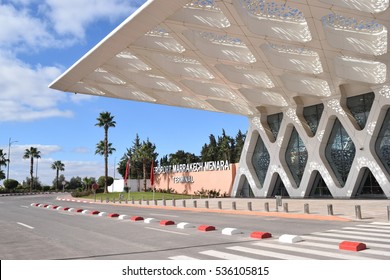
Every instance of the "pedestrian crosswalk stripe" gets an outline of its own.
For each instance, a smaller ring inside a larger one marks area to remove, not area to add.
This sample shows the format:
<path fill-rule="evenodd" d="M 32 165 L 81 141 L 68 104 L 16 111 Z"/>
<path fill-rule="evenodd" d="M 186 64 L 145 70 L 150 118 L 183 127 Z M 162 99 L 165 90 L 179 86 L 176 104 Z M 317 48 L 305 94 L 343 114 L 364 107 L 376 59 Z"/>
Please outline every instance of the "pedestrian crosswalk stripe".
<path fill-rule="evenodd" d="M 356 225 L 359 227 L 369 228 L 384 229 L 390 229 L 390 227 L 388 226 L 384 226 L 368 224 L 364 224 L 360 225 Z"/>
<path fill-rule="evenodd" d="M 316 232 L 306 235 L 302 235 L 303 241 L 293 244 L 279 244 L 276 239 L 254 242 L 249 245 L 243 246 L 232 246 L 223 248 L 221 251 L 215 250 L 209 250 L 196 253 L 198 254 L 223 260 L 253 260 L 261 258 L 266 259 L 308 260 L 322 258 L 356 260 L 362 260 L 385 259 L 390 257 L 390 223 L 385 223 L 376 222 L 368 224 L 363 224 L 328 230 L 324 232 Z M 346 240 L 363 242 L 367 245 L 367 249 L 359 252 L 347 252 L 339 249 L 339 243 Z M 202 257 L 197 258 L 184 255 L 176 255 L 168 258 L 172 260 L 193 260 L 206 259 Z M 232 253 L 225 252 L 229 249 Z"/>
<path fill-rule="evenodd" d="M 316 255 L 332 258 L 337 259 L 356 259 L 356 260 L 360 259 L 369 260 L 370 258 L 355 256 L 357 255 L 351 255 L 345 254 L 338 252 L 332 252 L 315 250 L 307 248 L 302 247 L 305 242 L 304 241 L 299 243 L 295 243 L 294 245 L 281 245 L 274 243 L 268 243 L 260 242 L 254 243 L 254 245 L 267 248 L 280 249 L 280 250 L 291 251 L 301 254 L 305 254 Z M 294 246 L 296 244 L 298 244 L 303 245 L 301 246 Z"/>
<path fill-rule="evenodd" d="M 288 259 L 303 260 L 309 260 L 313 258 L 310 258 L 299 256 L 282 253 L 274 252 L 273 251 L 261 250 L 252 248 L 237 246 L 233 246 L 226 249 L 228 249 L 241 252 L 259 255 L 272 258 L 288 260 Z"/>
<path fill-rule="evenodd" d="M 325 236 L 336 237 L 349 238 L 347 239 L 354 238 L 355 240 L 364 241 L 372 241 L 385 242 L 389 242 L 390 240 L 387 238 L 376 238 L 367 236 L 355 235 L 357 236 L 352 236 L 348 234 L 342 234 L 327 232 L 318 232 L 320 233 L 316 233 L 316 235 Z"/>
<path fill-rule="evenodd" d="M 199 253 L 201 254 L 218 258 L 228 260 L 254 260 L 256 259 L 242 256 L 219 251 L 213 250 L 209 250 L 207 251 L 203 251 Z"/>
<path fill-rule="evenodd" d="M 305 241 L 301 243 L 296 243 L 299 245 L 304 245 L 314 247 L 329 249 L 338 249 L 338 245 L 336 244 L 328 244 L 313 242 L 307 241 Z M 386 256 L 390 256 L 390 252 L 386 251 L 379 250 L 375 250 L 370 248 L 366 249 L 368 250 L 360 251 L 359 254 L 366 255 L 375 255 Z"/>
<path fill-rule="evenodd" d="M 306 240 L 325 241 L 323 242 L 337 243 L 337 244 L 344 240 L 345 239 L 337 239 L 333 238 L 316 236 L 314 234 L 312 235 L 306 235 L 302 237 Z M 376 247 L 390 249 L 390 244 L 387 244 L 370 242 L 367 244 L 371 247 L 375 246 Z"/>
<path fill-rule="evenodd" d="M 385 223 L 381 222 L 374 222 L 370 224 L 377 225 L 382 225 L 386 226 L 390 228 L 390 222 Z"/>
<path fill-rule="evenodd" d="M 369 232 L 379 232 L 386 233 L 390 234 L 390 229 L 383 229 L 371 228 L 367 228 L 351 227 L 343 227 L 343 229 L 352 230 L 362 231 Z"/>
<path fill-rule="evenodd" d="M 199 259 L 183 255 L 179 255 L 177 256 L 169 257 L 169 259 L 174 260 L 199 260 Z"/>
<path fill-rule="evenodd" d="M 342 233 L 354 235 L 360 235 L 364 236 L 365 235 L 375 237 L 385 237 L 389 238 L 390 237 L 389 234 L 378 233 L 368 232 L 360 232 L 341 230 L 329 230 L 326 232 Z M 390 242 L 390 239 L 389 240 Z"/>

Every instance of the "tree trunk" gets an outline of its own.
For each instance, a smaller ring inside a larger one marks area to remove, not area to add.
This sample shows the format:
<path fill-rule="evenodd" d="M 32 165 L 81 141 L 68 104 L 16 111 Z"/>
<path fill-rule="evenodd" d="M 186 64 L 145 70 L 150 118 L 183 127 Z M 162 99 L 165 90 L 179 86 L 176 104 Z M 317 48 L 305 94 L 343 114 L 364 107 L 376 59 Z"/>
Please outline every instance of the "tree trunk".
<path fill-rule="evenodd" d="M 107 180 L 108 182 L 108 127 L 105 127 L 105 131 L 104 148 L 104 152 L 105 170 L 105 180 L 104 193 L 108 193 Z"/>
<path fill-rule="evenodd" d="M 56 176 L 56 187 L 58 193 L 59 190 L 59 170 L 57 167 Z"/>
<path fill-rule="evenodd" d="M 30 182 L 30 192 L 32 192 L 33 184 L 33 156 L 31 156 L 30 163 L 30 179 L 31 177 Z"/>
<path fill-rule="evenodd" d="M 144 186 L 144 190 L 146 193 L 146 159 L 144 159 L 143 162 L 143 172 Z"/>

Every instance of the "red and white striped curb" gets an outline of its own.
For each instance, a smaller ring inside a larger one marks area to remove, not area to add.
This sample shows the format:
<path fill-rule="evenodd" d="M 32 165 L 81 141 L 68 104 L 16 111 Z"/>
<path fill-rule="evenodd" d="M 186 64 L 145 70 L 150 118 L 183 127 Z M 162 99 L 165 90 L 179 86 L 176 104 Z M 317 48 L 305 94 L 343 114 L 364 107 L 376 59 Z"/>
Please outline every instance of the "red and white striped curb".
<path fill-rule="evenodd" d="M 60 210 L 65 211 L 87 215 L 94 215 L 102 217 L 116 218 L 120 220 L 126 220 L 134 222 L 138 221 L 150 224 L 153 223 L 158 223 L 162 226 L 172 226 L 176 225 L 177 229 L 184 229 L 195 228 L 199 231 L 206 232 L 216 231 L 218 229 L 214 226 L 204 224 L 197 226 L 193 224 L 185 222 L 181 222 L 177 224 L 171 220 L 159 220 L 155 218 L 146 218 L 139 216 L 131 216 L 124 214 L 102 212 L 95 210 L 95 211 L 69 207 L 39 203 L 32 203 L 31 206 L 56 210 Z M 235 235 L 244 234 L 244 232 L 236 228 L 232 228 L 228 227 L 221 230 L 221 234 L 226 235 Z M 273 236 L 267 232 L 258 231 L 250 233 L 250 237 L 259 239 L 270 238 Z M 280 242 L 295 242 L 301 237 L 293 236 L 296 238 L 290 238 L 293 240 L 286 240 L 289 235 L 284 235 L 280 238 Z M 86 201 L 75 200 L 69 199 L 58 199 L 57 200 L 76 202 L 83 202 L 90 203 Z"/>

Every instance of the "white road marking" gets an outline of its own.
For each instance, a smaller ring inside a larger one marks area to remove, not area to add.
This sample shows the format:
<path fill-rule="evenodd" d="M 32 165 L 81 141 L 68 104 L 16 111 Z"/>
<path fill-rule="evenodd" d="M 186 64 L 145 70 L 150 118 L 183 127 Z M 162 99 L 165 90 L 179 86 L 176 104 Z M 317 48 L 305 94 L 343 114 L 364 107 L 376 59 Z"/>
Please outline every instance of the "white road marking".
<path fill-rule="evenodd" d="M 174 260 L 200 260 L 195 258 L 194 258 L 183 255 L 179 255 L 177 256 L 169 257 L 169 259 Z"/>
<path fill-rule="evenodd" d="M 163 214 L 151 213 L 148 215 L 155 216 L 159 216 L 174 217 L 180 217 L 177 215 L 173 215 Z"/>
<path fill-rule="evenodd" d="M 366 228 L 350 227 L 343 227 L 343 229 L 350 230 L 356 230 L 360 232 L 364 231 L 367 232 L 379 232 L 386 233 L 390 234 L 390 229 L 382 229 L 370 228 Z"/>
<path fill-rule="evenodd" d="M 30 208 L 27 206 L 22 205 L 19 207 L 26 208 Z"/>
<path fill-rule="evenodd" d="M 25 227 L 30 229 L 34 229 L 34 227 L 24 224 L 23 223 L 17 222 L 17 224 L 18 224 Z"/>
<path fill-rule="evenodd" d="M 335 243 L 339 243 L 346 239 L 337 239 L 331 238 L 321 237 L 310 235 L 307 235 L 303 236 L 305 240 L 311 240 L 328 242 Z M 388 244 L 379 243 L 369 242 L 367 245 L 370 247 L 375 246 L 373 247 L 385 248 L 390 249 L 390 245 Z"/>
<path fill-rule="evenodd" d="M 327 232 L 337 233 L 344 234 L 351 234 L 352 236 L 357 235 L 365 236 L 380 237 L 390 237 L 389 234 L 390 233 L 375 233 L 371 232 L 357 231 L 359 232 L 354 231 L 338 230 L 328 230 Z"/>
<path fill-rule="evenodd" d="M 342 259 L 351 260 L 355 259 L 356 260 L 367 260 L 371 258 L 367 258 L 358 256 L 354 256 L 335 252 L 337 253 L 310 249 L 304 248 L 303 247 L 279 245 L 274 243 L 256 242 L 254 245 L 267 248 L 284 250 L 287 251 L 291 251 L 299 253 L 314 255 L 323 256 L 331 258 Z M 302 242 L 302 245 L 304 245 L 304 242 Z"/>
<path fill-rule="evenodd" d="M 241 252 L 253 254 L 280 259 L 284 259 L 287 260 L 291 259 L 298 260 L 308 260 L 313 258 L 300 257 L 300 256 L 274 252 L 272 251 L 262 250 L 245 247 L 239 246 L 233 246 L 231 247 L 226 248 L 232 250 L 233 250 Z"/>
<path fill-rule="evenodd" d="M 203 251 L 199 253 L 201 254 L 218 258 L 228 260 L 256 260 L 253 258 L 251 258 L 233 254 L 222 252 L 213 250 L 209 250 L 207 251 Z"/>
<path fill-rule="evenodd" d="M 175 234 L 180 235 L 191 235 L 186 233 L 177 232 L 166 230 L 160 229 L 149 227 L 144 227 L 148 229 L 162 232 Z"/>
<path fill-rule="evenodd" d="M 359 235 L 343 234 L 334 233 L 326 232 L 320 232 L 314 234 L 318 236 L 332 237 L 349 239 L 353 238 L 353 239 L 361 241 L 370 241 L 385 242 L 389 242 L 389 238 L 377 238 L 366 236 Z"/>

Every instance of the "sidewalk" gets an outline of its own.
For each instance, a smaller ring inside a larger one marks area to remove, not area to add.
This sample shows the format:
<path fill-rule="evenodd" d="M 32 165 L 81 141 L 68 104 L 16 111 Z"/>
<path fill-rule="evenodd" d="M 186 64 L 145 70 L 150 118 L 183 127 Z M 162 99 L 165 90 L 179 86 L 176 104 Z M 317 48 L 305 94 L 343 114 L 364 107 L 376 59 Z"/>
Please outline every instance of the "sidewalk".
<path fill-rule="evenodd" d="M 120 202 L 116 200 L 115 205 L 122 206 L 150 208 L 157 208 L 173 210 L 222 213 L 238 215 L 246 215 L 269 216 L 301 219 L 350 221 L 385 222 L 389 222 L 390 200 L 359 200 L 325 199 L 282 199 L 281 206 L 276 207 L 276 198 L 270 198 L 266 199 L 260 198 L 196 198 L 198 199 L 174 200 L 165 200 L 165 206 L 163 201 L 134 201 Z M 81 200 L 67 195 L 60 200 L 68 200 L 81 202 L 85 202 L 85 198 Z M 99 204 L 113 204 L 113 202 L 99 201 L 88 200 L 88 202 Z M 360 213 L 356 210 L 360 207 Z"/>

